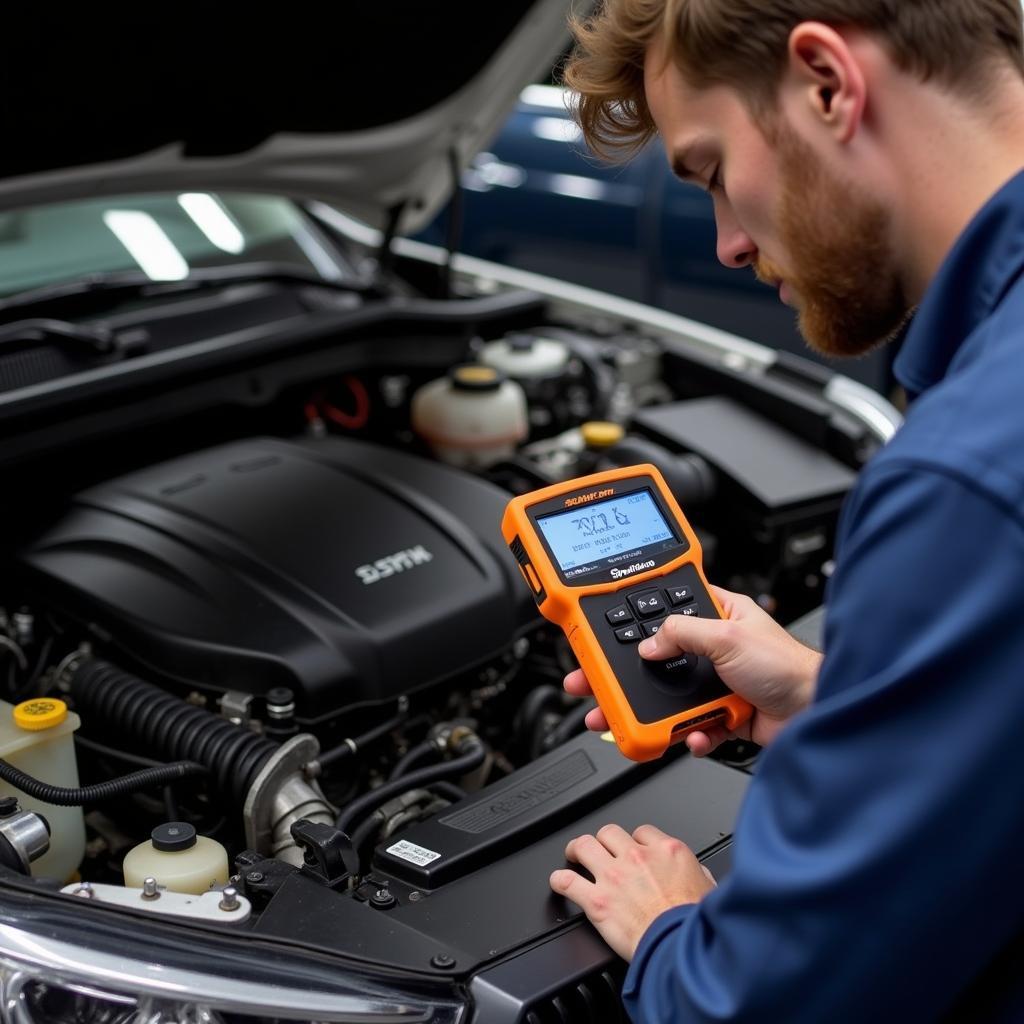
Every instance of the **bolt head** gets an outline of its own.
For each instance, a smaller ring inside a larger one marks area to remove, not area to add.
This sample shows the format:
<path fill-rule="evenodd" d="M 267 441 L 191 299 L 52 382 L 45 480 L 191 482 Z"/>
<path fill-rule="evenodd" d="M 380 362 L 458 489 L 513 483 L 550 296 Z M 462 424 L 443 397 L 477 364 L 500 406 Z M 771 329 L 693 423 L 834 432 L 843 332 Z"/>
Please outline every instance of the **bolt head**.
<path fill-rule="evenodd" d="M 245 877 L 248 882 L 255 884 L 260 884 L 264 879 L 264 874 L 259 871 L 252 871 L 247 873 Z"/>
<path fill-rule="evenodd" d="M 370 897 L 369 901 L 370 905 L 378 909 L 387 909 L 393 906 L 397 902 L 395 898 L 386 887 L 380 887 Z"/>
<path fill-rule="evenodd" d="M 452 969 L 456 964 L 456 960 L 448 954 L 437 954 L 432 957 L 430 962 L 433 967 L 443 969 Z"/>
<path fill-rule="evenodd" d="M 239 901 L 237 889 L 232 886 L 229 886 L 222 890 L 222 898 L 218 905 L 221 910 L 228 911 L 234 911 L 239 909 L 241 905 Z"/>

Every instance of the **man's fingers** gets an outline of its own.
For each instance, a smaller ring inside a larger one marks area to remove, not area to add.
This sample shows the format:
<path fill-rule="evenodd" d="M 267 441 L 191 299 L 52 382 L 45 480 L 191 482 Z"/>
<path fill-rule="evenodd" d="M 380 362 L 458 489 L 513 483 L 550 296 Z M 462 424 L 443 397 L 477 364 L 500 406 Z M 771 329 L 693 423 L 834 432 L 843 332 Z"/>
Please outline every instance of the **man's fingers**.
<path fill-rule="evenodd" d="M 590 686 L 582 669 L 576 669 L 565 676 L 563 683 L 564 689 L 571 695 L 584 697 L 593 695 Z"/>
<path fill-rule="evenodd" d="M 615 856 L 621 856 L 634 844 L 628 832 L 616 824 L 609 824 L 604 826 L 597 832 L 596 837 L 603 846 Z"/>
<path fill-rule="evenodd" d="M 728 625 L 727 620 L 709 619 L 675 614 L 666 619 L 655 635 L 641 642 L 638 649 L 641 656 L 653 660 L 662 660 L 686 652 L 714 659 L 722 649 L 722 637 L 723 627 Z"/>
<path fill-rule="evenodd" d="M 685 742 L 691 754 L 698 757 L 706 756 L 720 745 L 733 737 L 733 733 L 721 726 L 711 726 L 706 729 L 693 731 L 685 737 Z"/>
<path fill-rule="evenodd" d="M 632 834 L 632 838 L 640 845 L 654 845 L 660 841 L 668 839 L 670 837 L 655 826 L 648 824 L 644 824 L 635 829 Z"/>
<path fill-rule="evenodd" d="M 590 903 L 591 890 L 596 889 L 595 883 L 591 882 L 584 878 L 576 871 L 569 869 L 560 869 L 553 872 L 549 878 L 550 888 L 556 893 L 573 901 L 586 911 Z"/>
<path fill-rule="evenodd" d="M 595 876 L 612 863 L 612 855 L 606 847 L 593 835 L 584 835 L 573 839 L 566 845 L 565 856 L 568 861 L 580 864 Z"/>
<path fill-rule="evenodd" d="M 693 756 L 700 757 L 706 756 L 714 750 L 715 746 L 713 741 L 706 731 L 694 731 L 685 736 L 685 743 L 689 751 Z"/>
<path fill-rule="evenodd" d="M 566 675 L 563 682 L 565 691 L 572 695 L 582 697 L 592 696 L 592 690 L 582 669 L 577 669 Z M 607 731 L 609 727 L 604 713 L 598 708 L 593 708 L 586 716 L 585 721 L 587 728 L 592 731 L 599 732 Z"/>

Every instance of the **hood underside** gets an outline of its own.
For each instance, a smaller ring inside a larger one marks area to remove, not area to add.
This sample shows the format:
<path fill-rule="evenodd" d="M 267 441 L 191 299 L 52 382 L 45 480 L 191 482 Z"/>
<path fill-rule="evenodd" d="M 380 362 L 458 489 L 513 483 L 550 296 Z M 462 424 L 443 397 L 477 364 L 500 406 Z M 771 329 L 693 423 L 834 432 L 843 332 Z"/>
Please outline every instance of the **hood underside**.
<path fill-rule="evenodd" d="M 566 45 L 569 0 L 518 0 L 497 5 L 460 2 L 378 5 L 346 3 L 318 9 L 302 6 L 240 17 L 207 8 L 201 17 L 147 6 L 113 17 L 89 8 L 21 12 L 9 27 L 7 55 L 0 69 L 0 103 L 4 142 L 0 150 L 0 210 L 91 196 L 184 189 L 255 192 L 325 200 L 374 225 L 382 225 L 391 211 L 403 207 L 399 230 L 412 231 L 428 221 L 448 196 L 456 173 L 495 134 L 523 86 L 543 75 Z"/>

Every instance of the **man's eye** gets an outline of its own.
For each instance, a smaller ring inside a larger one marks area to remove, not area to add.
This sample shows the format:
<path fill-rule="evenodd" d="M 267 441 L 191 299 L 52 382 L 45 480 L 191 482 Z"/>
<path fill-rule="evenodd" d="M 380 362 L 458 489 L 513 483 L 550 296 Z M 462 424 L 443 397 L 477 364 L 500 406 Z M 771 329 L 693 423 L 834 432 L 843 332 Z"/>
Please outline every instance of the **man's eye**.
<path fill-rule="evenodd" d="M 715 169 L 709 179 L 707 189 L 708 193 L 713 193 L 722 187 L 721 168 L 719 164 Z"/>

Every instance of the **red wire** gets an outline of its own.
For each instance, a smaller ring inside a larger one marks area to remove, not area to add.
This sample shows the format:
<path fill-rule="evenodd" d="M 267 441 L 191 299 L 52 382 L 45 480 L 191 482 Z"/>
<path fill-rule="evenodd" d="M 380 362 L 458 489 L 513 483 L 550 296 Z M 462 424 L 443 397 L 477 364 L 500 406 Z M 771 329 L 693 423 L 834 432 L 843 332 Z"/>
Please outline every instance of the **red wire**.
<path fill-rule="evenodd" d="M 351 413 L 347 413 L 330 403 L 324 397 L 319 397 L 318 404 L 323 416 L 335 424 L 347 429 L 361 429 L 368 422 L 370 410 L 370 399 L 367 390 L 363 384 L 357 377 L 349 375 L 342 379 L 349 388 L 355 401 L 355 410 Z"/>

